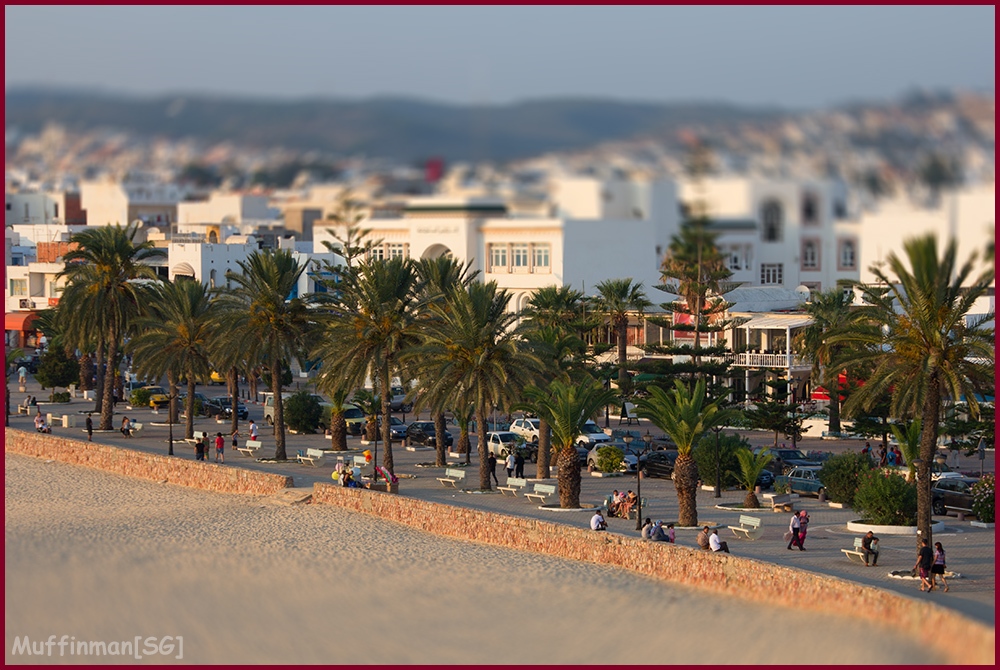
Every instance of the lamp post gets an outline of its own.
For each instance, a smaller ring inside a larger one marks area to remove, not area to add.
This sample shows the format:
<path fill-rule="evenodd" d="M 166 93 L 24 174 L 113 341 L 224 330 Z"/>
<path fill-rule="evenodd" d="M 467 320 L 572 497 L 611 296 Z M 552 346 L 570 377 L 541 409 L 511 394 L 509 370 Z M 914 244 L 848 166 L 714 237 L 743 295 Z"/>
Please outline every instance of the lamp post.
<path fill-rule="evenodd" d="M 173 414 L 174 402 L 178 396 L 177 394 L 168 396 L 168 455 L 174 456 L 173 443 L 172 427 L 173 425 Z"/>
<path fill-rule="evenodd" d="M 791 392 L 792 408 L 792 422 L 791 426 L 792 430 L 792 436 L 793 450 L 797 448 L 797 431 L 795 423 L 796 417 L 796 389 L 792 388 Z"/>
<path fill-rule="evenodd" d="M 720 434 L 724 427 L 720 426 L 716 426 L 711 429 L 715 434 L 715 454 L 716 458 L 715 477 L 715 485 L 714 498 L 721 498 L 721 481 Z"/>
<path fill-rule="evenodd" d="M 379 420 L 379 411 L 380 407 L 376 406 L 375 412 L 377 429 L 376 429 L 374 445 L 373 468 L 373 474 L 372 479 L 373 483 L 377 481 L 377 474 L 378 476 L 377 465 L 378 460 L 377 458 L 379 434 L 381 432 L 381 428 Z"/>
<path fill-rule="evenodd" d="M 609 407 L 606 403 L 605 408 L 605 428 L 609 428 Z M 604 386 L 605 390 L 610 390 L 610 378 L 604 379 Z"/>

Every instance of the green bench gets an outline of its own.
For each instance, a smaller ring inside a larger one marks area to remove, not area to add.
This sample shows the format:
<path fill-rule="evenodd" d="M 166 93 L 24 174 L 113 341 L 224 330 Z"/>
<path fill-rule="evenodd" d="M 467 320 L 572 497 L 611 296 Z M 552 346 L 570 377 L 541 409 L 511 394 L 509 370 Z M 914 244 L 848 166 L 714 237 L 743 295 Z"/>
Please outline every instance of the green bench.
<path fill-rule="evenodd" d="M 858 563 L 865 564 L 865 554 L 862 547 L 863 538 L 859 537 L 855 537 L 852 549 L 843 549 L 841 550 L 850 560 L 860 562 Z"/>
<path fill-rule="evenodd" d="M 763 533 L 761 518 L 752 517 L 747 515 L 741 515 L 739 519 L 740 527 L 730 527 L 734 534 L 738 536 L 742 534 L 749 540 L 757 540 Z"/>
<path fill-rule="evenodd" d="M 534 488 L 532 493 L 524 493 L 524 497 L 531 501 L 537 500 L 540 504 L 545 502 L 548 498 L 556 493 L 557 488 L 555 485 L 541 484 L 535 484 Z"/>
<path fill-rule="evenodd" d="M 517 494 L 517 491 L 522 490 L 527 486 L 527 480 L 522 478 L 508 478 L 505 486 L 497 486 L 498 490 L 504 495 L 510 495 L 516 498 Z"/>
<path fill-rule="evenodd" d="M 449 468 L 445 470 L 445 476 L 437 479 L 445 486 L 450 486 L 454 488 L 458 488 L 458 483 L 464 480 L 466 474 L 465 470 Z"/>

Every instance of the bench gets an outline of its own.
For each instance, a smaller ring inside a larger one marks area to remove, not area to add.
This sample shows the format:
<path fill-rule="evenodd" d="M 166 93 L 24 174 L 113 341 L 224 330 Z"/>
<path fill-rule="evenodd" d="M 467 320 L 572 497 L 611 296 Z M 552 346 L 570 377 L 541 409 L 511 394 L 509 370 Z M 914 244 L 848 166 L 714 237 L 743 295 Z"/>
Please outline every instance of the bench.
<path fill-rule="evenodd" d="M 756 540 L 763 534 L 761 519 L 745 515 L 741 515 L 739 519 L 740 527 L 730 527 L 734 534 L 738 536 L 742 533 L 748 540 Z"/>
<path fill-rule="evenodd" d="M 237 446 L 237 451 L 249 457 L 254 457 L 261 448 L 261 441 L 249 440 L 244 443 L 244 446 Z"/>
<path fill-rule="evenodd" d="M 364 456 L 355 455 L 353 458 L 353 467 L 358 469 L 361 475 L 369 477 L 374 475 L 374 463 L 372 463 Z"/>
<path fill-rule="evenodd" d="M 855 537 L 852 549 L 843 549 L 841 550 L 850 560 L 860 562 L 858 563 L 865 564 L 865 554 L 862 548 L 862 544 L 863 538 L 859 537 Z"/>
<path fill-rule="evenodd" d="M 631 510 L 630 509 L 625 518 L 628 519 L 634 519 L 638 513 L 640 508 L 645 510 L 647 506 L 647 502 L 646 498 L 642 498 L 639 505 L 633 506 Z"/>
<path fill-rule="evenodd" d="M 443 485 L 447 486 L 449 485 L 454 488 L 458 488 L 457 484 L 464 479 L 466 474 L 464 470 L 449 468 L 445 470 L 445 476 L 437 478 Z"/>
<path fill-rule="evenodd" d="M 497 486 L 498 490 L 504 495 L 510 495 L 516 498 L 518 490 L 523 490 L 527 484 L 527 480 L 522 478 L 507 478 L 505 486 Z"/>
<path fill-rule="evenodd" d="M 205 441 L 207 447 L 208 445 L 206 432 L 202 431 L 193 431 L 193 438 L 185 438 L 184 441 L 193 445 L 200 440 Z"/>
<path fill-rule="evenodd" d="M 544 503 L 545 500 L 556 493 L 556 485 L 539 484 L 535 484 L 534 489 L 532 493 L 524 493 L 524 497 L 531 501 L 537 500 L 540 503 Z"/>
<path fill-rule="evenodd" d="M 325 464 L 326 460 L 326 451 L 311 448 L 306 450 L 305 454 L 300 453 L 296 456 L 299 463 L 308 462 L 311 466 L 315 466 L 317 467 Z"/>
<path fill-rule="evenodd" d="M 133 422 L 131 423 L 130 436 L 132 437 L 136 437 L 140 436 L 144 429 L 144 423 Z"/>
<path fill-rule="evenodd" d="M 30 414 L 30 406 L 18 405 L 17 408 L 17 414 L 21 414 L 28 415 Z"/>
<path fill-rule="evenodd" d="M 776 513 L 783 512 L 794 512 L 794 504 L 792 500 L 791 494 L 783 494 L 771 496 L 772 511 Z"/>
<path fill-rule="evenodd" d="M 956 514 L 958 521 L 964 521 L 966 515 L 971 515 L 975 514 L 968 509 L 961 508 L 945 505 L 945 511 L 946 515 L 953 512 Z"/>

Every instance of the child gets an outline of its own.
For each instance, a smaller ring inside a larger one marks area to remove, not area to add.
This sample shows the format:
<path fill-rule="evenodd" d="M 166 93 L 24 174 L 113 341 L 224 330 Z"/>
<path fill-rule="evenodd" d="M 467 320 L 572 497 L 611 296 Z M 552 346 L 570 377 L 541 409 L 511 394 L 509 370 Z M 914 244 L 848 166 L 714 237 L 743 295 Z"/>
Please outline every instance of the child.
<path fill-rule="evenodd" d="M 934 561 L 931 570 L 931 578 L 932 588 L 936 586 L 936 578 L 939 574 L 945 592 L 950 590 L 944 578 L 944 574 L 946 566 L 945 555 L 941 542 L 935 542 L 935 552 Z"/>
<path fill-rule="evenodd" d="M 205 448 L 206 446 L 202 438 L 198 438 L 195 445 L 196 456 L 196 460 L 201 461 L 205 461 Z"/>

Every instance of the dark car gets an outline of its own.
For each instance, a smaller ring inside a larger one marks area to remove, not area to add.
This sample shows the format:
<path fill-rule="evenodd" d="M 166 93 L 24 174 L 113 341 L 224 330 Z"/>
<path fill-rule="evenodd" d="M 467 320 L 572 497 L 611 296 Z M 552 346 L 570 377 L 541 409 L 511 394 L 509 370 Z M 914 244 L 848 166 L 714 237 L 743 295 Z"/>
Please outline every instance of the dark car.
<path fill-rule="evenodd" d="M 230 398 L 222 398 L 211 398 L 203 403 L 203 411 L 210 417 L 220 416 L 225 419 L 232 418 L 232 407 Z M 237 414 L 238 418 L 244 420 L 248 419 L 248 408 L 241 402 L 237 401 Z"/>
<path fill-rule="evenodd" d="M 646 455 L 643 464 L 643 476 L 648 477 L 670 479 L 672 476 L 678 452 L 665 450 L 651 452 Z"/>
<path fill-rule="evenodd" d="M 417 444 L 428 446 L 436 446 L 436 435 L 434 422 L 430 421 L 418 421 L 412 423 L 407 427 L 406 434 L 407 443 L 412 445 Z M 447 430 L 444 434 L 445 446 L 452 446 L 453 442 L 453 437 Z"/>
<path fill-rule="evenodd" d="M 390 435 L 392 439 L 404 439 L 407 435 L 407 430 L 408 426 L 399 418 L 394 416 L 390 416 Z M 382 415 L 377 418 L 379 428 L 381 431 L 382 421 Z"/>
<path fill-rule="evenodd" d="M 971 488 L 978 480 L 974 478 L 964 477 L 951 477 L 941 478 L 934 482 L 931 489 L 933 513 L 937 515 L 945 515 L 947 511 L 946 507 L 971 513 L 973 496 Z"/>
<path fill-rule="evenodd" d="M 773 457 L 766 468 L 775 474 L 788 474 L 791 469 L 799 467 L 818 467 L 821 465 L 818 461 L 808 458 L 800 449 L 778 448 L 761 448 L 759 447 L 754 450 L 755 455 L 762 452 L 771 454 Z"/>
<path fill-rule="evenodd" d="M 772 487 L 774 483 L 774 475 L 767 470 L 762 470 L 756 481 L 756 485 L 762 489 L 766 489 Z"/>

